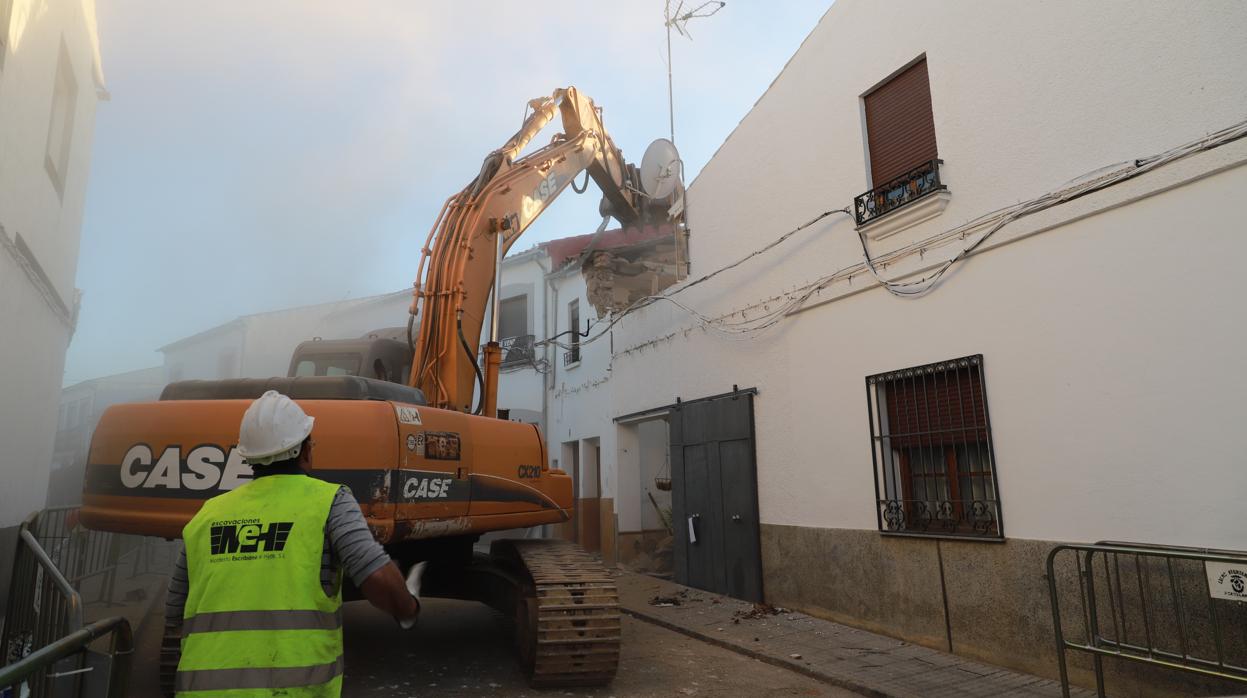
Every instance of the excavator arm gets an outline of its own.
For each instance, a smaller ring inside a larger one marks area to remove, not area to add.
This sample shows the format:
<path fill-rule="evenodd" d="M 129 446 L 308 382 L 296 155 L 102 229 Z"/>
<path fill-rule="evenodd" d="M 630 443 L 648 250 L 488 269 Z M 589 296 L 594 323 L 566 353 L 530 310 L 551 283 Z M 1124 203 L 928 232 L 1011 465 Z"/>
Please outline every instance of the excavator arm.
<path fill-rule="evenodd" d="M 420 316 L 420 330 L 413 354 L 410 384 L 422 390 L 431 406 L 471 413 L 475 383 L 482 383 L 481 409 L 494 417 L 499 353 L 495 343 L 486 349 L 487 380 L 481 373 L 476 358 L 483 322 L 502 258 L 523 233 L 565 188 L 585 170 L 604 193 L 602 211 L 626 225 L 642 220 L 648 204 L 636 183 L 636 168 L 627 164 L 605 129 L 594 103 L 571 86 L 530 102 L 531 113 L 515 135 L 486 158 L 477 177 L 445 203 L 426 241 L 417 275 L 412 312 Z M 519 153 L 558 113 L 564 129 L 550 144 L 520 158 Z"/>
<path fill-rule="evenodd" d="M 166 388 L 160 401 L 114 405 L 106 410 L 92 436 L 84 485 L 83 525 L 101 530 L 176 538 L 207 497 L 244 485 L 253 474 L 236 447 L 239 421 L 252 400 L 270 388 L 288 394 L 316 419 L 314 476 L 351 487 L 374 535 L 403 566 L 431 561 L 424 588 L 427 595 L 481 600 L 513 619 L 522 665 L 535 686 L 593 686 L 609 682 L 617 668 L 620 638 L 616 582 L 595 559 L 564 540 L 494 540 L 489 556 L 472 552 L 482 533 L 571 521 L 575 498 L 571 475 L 550 467 L 540 430 L 531 425 L 494 419 L 500 350 L 493 340 L 485 349 L 488 378 L 480 379 L 475 349 L 504 254 L 574 178 L 586 170 L 604 192 L 604 211 L 628 225 L 645 221 L 647 210 L 667 211 L 670 201 L 650 201 L 637 190 L 638 170 L 622 160 L 591 101 L 569 87 L 531 103 L 532 111 L 517 134 L 486 158 L 476 179 L 446 202 L 423 249 L 412 313 L 419 311 L 420 329 L 409 382 L 424 393 L 388 381 L 392 365 L 405 363 L 407 346 L 382 338 L 327 347 L 331 341 L 307 341 L 295 354 L 288 377 L 175 382 Z M 176 628 L 166 628 L 161 665 L 170 687 L 180 643 Z M 341 351 L 358 353 L 357 375 L 326 375 L 325 356 L 341 357 Z M 520 152 L 557 114 L 564 127 L 551 143 L 521 158 Z M 475 380 L 481 381 L 484 417 L 470 416 Z"/>

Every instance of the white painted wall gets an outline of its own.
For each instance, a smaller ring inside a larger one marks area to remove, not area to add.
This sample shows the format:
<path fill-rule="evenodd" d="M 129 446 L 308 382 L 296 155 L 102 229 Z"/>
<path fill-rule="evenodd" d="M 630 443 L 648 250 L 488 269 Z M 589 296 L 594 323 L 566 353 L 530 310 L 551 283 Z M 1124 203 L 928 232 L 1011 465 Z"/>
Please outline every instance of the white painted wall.
<path fill-rule="evenodd" d="M 318 328 L 327 314 L 343 309 L 347 305 L 354 306 L 358 301 L 299 307 L 274 312 L 247 316 L 243 319 L 246 324 L 242 370 L 242 375 L 252 377 L 287 376 L 290 360 L 297 345 L 316 336 L 326 339 L 343 338 L 330 335 L 318 335 Z"/>
<path fill-rule="evenodd" d="M 549 258 L 540 247 L 506 257 L 503 262 L 500 298 L 504 300 L 522 295 L 527 297 L 527 333 L 540 340 L 548 336 L 546 310 L 548 291 L 544 275 L 549 266 Z M 546 426 L 542 418 L 544 407 L 544 375 L 531 366 L 503 368 L 499 374 L 498 407 L 512 410 L 512 418 L 530 422 L 535 421 L 545 430 Z M 485 315 L 481 343 L 487 342 L 492 313 L 492 302 Z M 536 358 L 542 358 L 539 351 Z M 551 457 L 558 457 L 553 451 Z"/>
<path fill-rule="evenodd" d="M 212 380 L 241 377 L 237 370 L 230 375 L 221 375 L 221 355 L 232 354 L 235 358 L 234 365 L 241 368 L 247 329 L 245 321 L 241 318 L 228 323 L 181 340 L 160 349 L 164 356 L 165 377 L 167 382 L 182 380 Z"/>
<path fill-rule="evenodd" d="M 323 316 L 314 327 L 312 336 L 318 336 L 327 339 L 343 339 L 364 337 L 374 331 L 387 328 L 406 327 L 412 299 L 412 293 L 409 289 L 371 297 L 338 306 Z M 418 320 L 412 332 L 419 332 Z"/>
<path fill-rule="evenodd" d="M 176 341 L 162 348 L 167 380 L 214 379 L 243 377 L 262 378 L 286 375 L 293 352 L 299 343 L 318 337 L 325 339 L 344 339 L 359 338 L 374 330 L 405 325 L 410 305 L 410 293 L 404 291 L 360 299 L 292 308 L 240 317 L 228 323 Z M 233 371 L 222 372 L 222 355 L 234 355 Z"/>
<path fill-rule="evenodd" d="M 613 379 L 609 337 L 581 346 L 579 364 L 564 366 L 565 349 L 559 348 L 553 356 L 550 393 L 548 399 L 549 438 L 551 442 L 585 441 L 591 439 L 600 439 L 601 455 L 600 497 L 615 498 L 619 495 L 616 466 L 618 451 L 616 428 L 612 419 L 610 383 Z M 586 319 L 592 322 L 597 319 L 593 306 L 587 301 L 585 279 L 577 271 L 551 276 L 553 291 L 551 302 L 554 335 L 570 330 L 567 304 L 574 299 L 579 300 L 581 332 Z M 598 496 L 598 490 L 589 482 L 581 482 L 579 496 Z M 558 341 L 569 345 L 570 336 L 564 336 Z"/>
<path fill-rule="evenodd" d="M 618 415 L 723 391 L 732 384 L 760 388 L 756 403 L 761 518 L 765 523 L 868 529 L 876 526 L 864 379 L 869 374 L 982 352 L 1007 536 L 1051 540 L 1119 539 L 1241 548 L 1241 502 L 1247 479 L 1235 433 L 1247 414 L 1241 399 L 1247 378 L 1236 366 L 1247 345 L 1238 277 L 1247 246 L 1238 200 L 1247 186 L 1247 142 L 1241 141 L 1016 223 L 998 234 L 985 252 L 956 267 L 935 292 L 921 299 L 895 299 L 861 273 L 823 289 L 810 307 L 757 338 L 730 340 L 702 330 L 688 315 L 668 304 L 652 305 L 616 326 L 607 415 Z M 868 186 L 860 95 L 919 55 L 927 55 L 938 146 L 952 200 L 941 216 L 871 245 L 876 255 L 924 240 L 981 214 L 1048 191 L 1085 172 L 1167 149 L 1247 117 L 1247 81 L 1235 58 L 1247 48 L 1247 7 L 1230 1 L 1183 6 L 1157 2 L 1080 4 L 1009 1 L 966 6 L 838 0 L 768 91 L 690 187 L 688 203 L 693 278 L 737 259 L 821 212 L 847 205 Z M 861 263 L 861 251 L 850 220 L 833 216 L 769 253 L 679 296 L 684 303 L 711 315 L 756 304 L 836 270 Z M 912 254 L 885 273 L 902 274 L 952 255 L 957 245 Z M 581 421 L 588 421 L 590 396 L 579 396 Z"/>
<path fill-rule="evenodd" d="M 88 179 L 98 86 L 102 86 L 93 2 L 39 2 L 35 0 L 14 0 L 11 21 L 4 36 L 0 70 L 0 237 L 0 427 L 0 528 L 14 526 L 44 502 L 52 456 L 65 354 L 72 333 L 77 294 L 74 285 L 84 198 Z M 77 88 L 64 190 L 59 194 L 44 166 L 55 78 L 63 40 Z M 34 264 L 14 245 L 19 234 L 33 256 Z M 46 282 L 33 269 L 42 268 Z"/>
<path fill-rule="evenodd" d="M 84 198 L 88 179 L 97 102 L 97 84 L 102 90 L 93 2 L 14 0 L 0 79 L 0 193 L 0 221 L 11 238 L 21 234 L 63 300 L 72 308 Z M 69 56 L 72 74 L 77 86 L 69 159 L 63 193 L 59 195 L 45 167 L 53 96 L 62 43 Z"/>
<path fill-rule="evenodd" d="M 664 527 L 663 522 L 650 500 L 651 494 L 660 507 L 669 509 L 671 505 L 671 492 L 658 489 L 654 479 L 659 477 L 670 478 L 669 451 L 669 436 L 666 419 L 644 421 L 637 426 L 639 439 L 640 455 L 638 488 L 636 497 L 639 505 L 640 515 L 636 521 L 631 518 L 627 521 L 629 528 L 624 529 L 625 523 L 621 512 L 621 530 L 660 530 Z"/>

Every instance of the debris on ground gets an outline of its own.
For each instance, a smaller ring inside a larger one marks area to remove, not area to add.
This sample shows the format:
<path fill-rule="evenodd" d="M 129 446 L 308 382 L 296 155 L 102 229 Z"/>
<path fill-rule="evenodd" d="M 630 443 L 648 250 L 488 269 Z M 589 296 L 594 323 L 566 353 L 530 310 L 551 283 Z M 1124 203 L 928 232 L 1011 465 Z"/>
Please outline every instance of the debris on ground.
<path fill-rule="evenodd" d="M 687 590 L 681 590 L 671 596 L 656 595 L 649 600 L 649 604 L 654 606 L 661 607 L 681 606 L 688 601 L 702 601 L 697 597 L 690 598 Z"/>
<path fill-rule="evenodd" d="M 799 653 L 793 653 L 789 655 L 790 658 L 799 660 L 802 659 L 802 655 Z"/>
<path fill-rule="evenodd" d="M 787 611 L 779 607 L 775 607 L 765 603 L 755 603 L 750 609 L 738 611 L 733 614 L 733 622 L 738 624 L 740 620 L 751 620 L 761 618 L 768 616 L 776 616 Z"/>

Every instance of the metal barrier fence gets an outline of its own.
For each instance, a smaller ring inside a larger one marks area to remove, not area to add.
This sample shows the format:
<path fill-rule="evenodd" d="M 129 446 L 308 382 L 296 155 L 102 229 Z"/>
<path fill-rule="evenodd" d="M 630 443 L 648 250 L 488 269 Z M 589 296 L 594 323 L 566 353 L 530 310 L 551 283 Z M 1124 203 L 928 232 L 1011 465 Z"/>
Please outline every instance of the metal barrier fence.
<path fill-rule="evenodd" d="M 142 540 L 134 536 L 125 536 L 108 532 L 88 531 L 76 525 L 77 507 L 54 507 L 40 512 L 34 521 L 33 530 L 36 539 L 72 586 L 82 592 L 89 580 L 93 582 L 96 602 L 110 604 L 114 593 L 117 572 L 125 560 L 139 554 L 142 548 Z"/>
<path fill-rule="evenodd" d="M 112 641 L 109 656 L 115 658 L 109 673 L 106 696 L 124 696 L 127 687 L 130 659 L 134 651 L 133 637 L 129 623 L 124 617 L 115 616 L 88 625 L 33 652 L 15 664 L 0 667 L 0 690 L 7 688 L 6 693 L 16 695 L 24 684 L 33 676 L 41 675 L 46 678 L 47 670 L 59 661 L 68 657 L 81 657 L 83 652 L 91 642 L 106 635 L 110 636 Z M 33 692 L 24 695 L 38 695 Z M 41 682 L 35 686 L 44 686 Z"/>
<path fill-rule="evenodd" d="M 130 560 L 131 576 L 149 571 L 152 548 L 140 538 L 85 530 L 76 526 L 76 508 L 64 507 L 33 514 L 21 525 L 13 566 L 0 648 L 4 680 L 24 683 L 27 694 L 18 685 L 10 686 L 13 696 L 26 695 L 35 698 L 57 695 L 80 695 L 83 675 L 100 667 L 87 665 L 86 645 L 103 634 L 112 634 L 114 643 L 108 655 L 113 668 L 109 670 L 110 681 L 126 667 L 117 665 L 117 658 L 128 652 L 129 624 L 124 620 L 85 625 L 83 597 L 80 591 L 85 583 L 96 588 L 97 605 L 114 605 L 115 585 L 123 560 Z M 21 675 L 13 673 L 21 666 Z"/>
<path fill-rule="evenodd" d="M 1070 696 L 1066 651 L 1074 650 L 1091 654 L 1098 696 L 1106 696 L 1103 657 L 1111 657 L 1202 676 L 1247 684 L 1247 552 L 1107 541 L 1089 545 L 1058 545 L 1047 555 L 1047 573 L 1060 676 L 1064 696 Z M 1059 582 L 1064 582 L 1067 600 L 1078 602 L 1077 615 L 1063 615 Z M 1073 639 L 1067 636 L 1063 616 L 1073 628 Z"/>

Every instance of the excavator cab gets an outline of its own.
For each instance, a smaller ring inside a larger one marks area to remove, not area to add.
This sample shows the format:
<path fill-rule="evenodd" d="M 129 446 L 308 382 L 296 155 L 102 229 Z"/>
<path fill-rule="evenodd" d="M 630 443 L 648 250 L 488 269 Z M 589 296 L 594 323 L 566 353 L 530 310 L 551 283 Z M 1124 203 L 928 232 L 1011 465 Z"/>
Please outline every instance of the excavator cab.
<path fill-rule="evenodd" d="M 357 376 L 406 385 L 409 377 L 412 353 L 406 341 L 390 336 L 393 332 L 384 330 L 371 333 L 360 339 L 329 340 L 315 339 L 300 343 L 294 351 L 287 373 L 287 377 L 328 376 Z"/>

